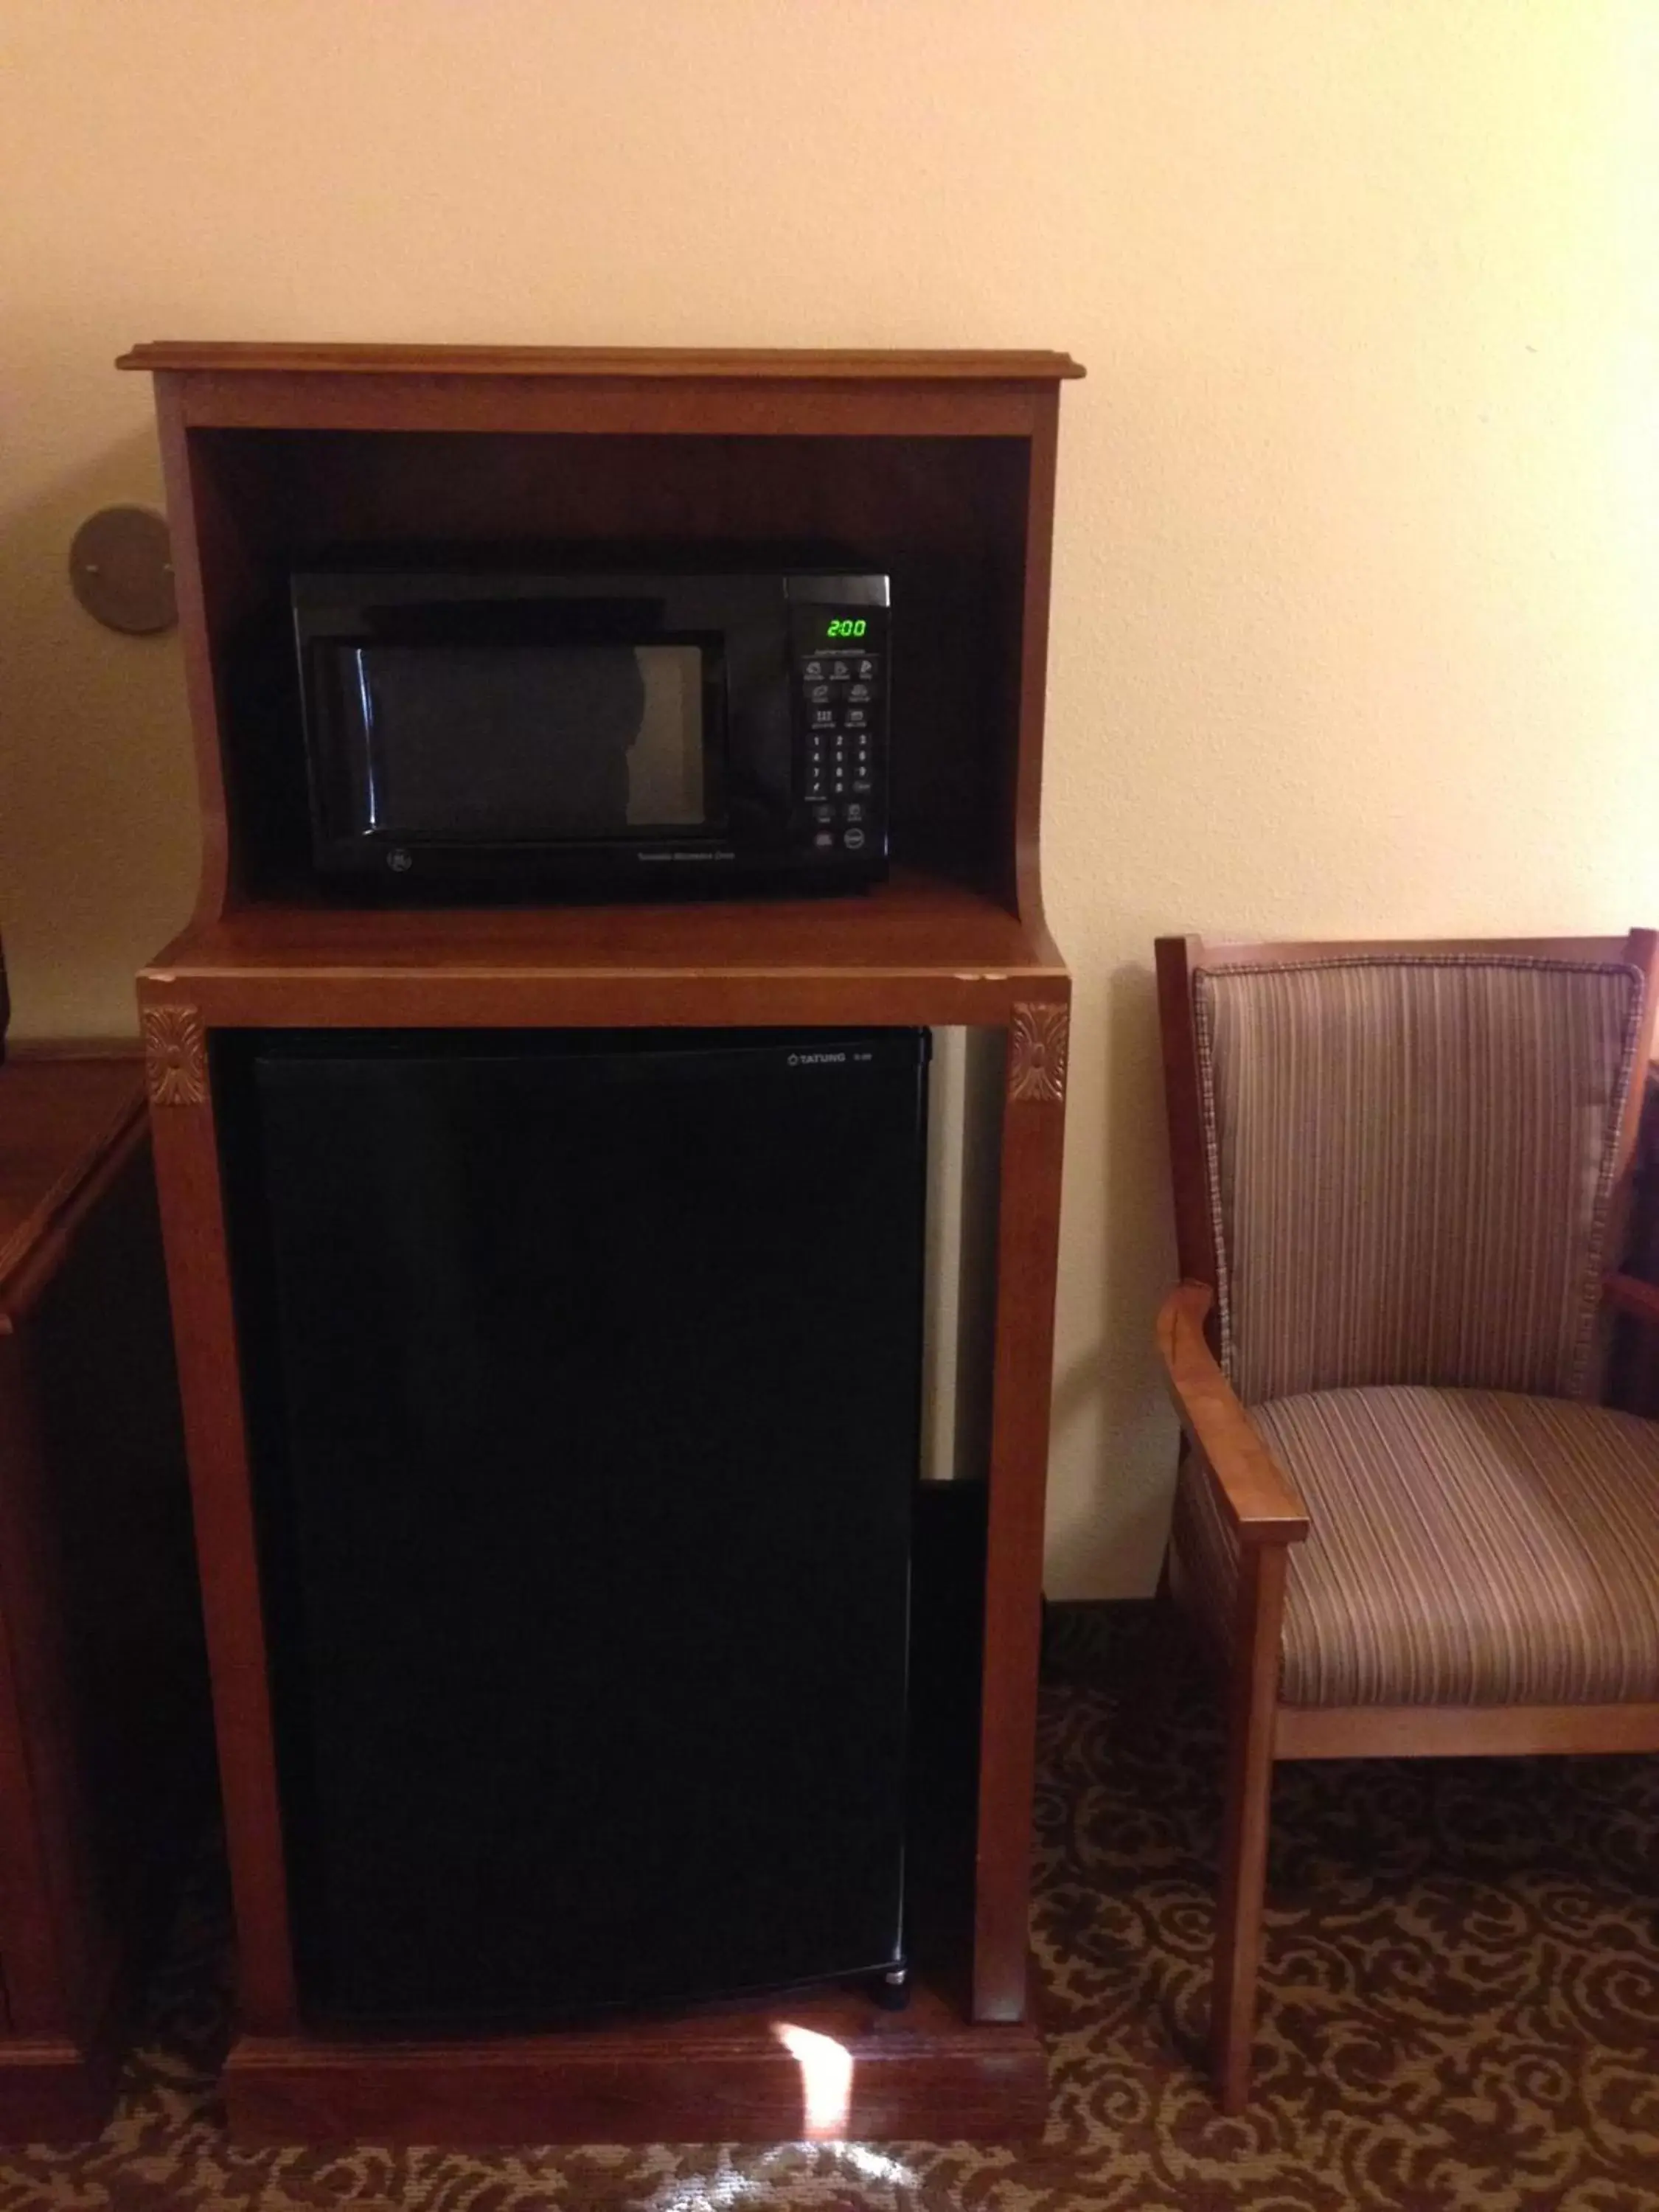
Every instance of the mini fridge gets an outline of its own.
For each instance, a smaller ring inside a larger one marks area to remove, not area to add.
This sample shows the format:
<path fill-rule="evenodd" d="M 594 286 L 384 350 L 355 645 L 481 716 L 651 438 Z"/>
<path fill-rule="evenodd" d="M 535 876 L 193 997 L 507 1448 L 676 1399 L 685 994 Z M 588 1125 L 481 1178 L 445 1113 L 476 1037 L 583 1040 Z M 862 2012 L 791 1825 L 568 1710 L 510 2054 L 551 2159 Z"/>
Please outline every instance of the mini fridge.
<path fill-rule="evenodd" d="M 690 1032 L 270 1032 L 226 1039 L 216 1073 L 249 1417 L 288 1875 L 303 2005 L 312 2021 L 482 2031 L 902 1970 L 908 1600 L 919 1431 L 927 1033 L 890 1030 Z"/>

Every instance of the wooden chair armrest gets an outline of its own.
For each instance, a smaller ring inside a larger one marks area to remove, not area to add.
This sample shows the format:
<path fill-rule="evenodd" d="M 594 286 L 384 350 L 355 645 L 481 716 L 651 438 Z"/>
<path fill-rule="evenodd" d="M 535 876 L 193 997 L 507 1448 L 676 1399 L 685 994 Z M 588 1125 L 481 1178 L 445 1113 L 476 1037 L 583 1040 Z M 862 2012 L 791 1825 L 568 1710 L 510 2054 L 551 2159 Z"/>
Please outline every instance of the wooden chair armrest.
<path fill-rule="evenodd" d="M 1659 1326 L 1659 1288 L 1625 1273 L 1613 1271 L 1603 1277 L 1602 1292 L 1604 1302 L 1642 1322 Z"/>
<path fill-rule="evenodd" d="M 1219 1367 L 1206 1338 L 1203 1326 L 1214 1295 L 1207 1285 L 1187 1281 L 1169 1295 L 1159 1312 L 1156 1333 L 1182 1425 L 1213 1476 L 1223 1507 L 1243 1544 L 1286 1544 L 1304 1540 L 1310 1531 L 1307 1510 L 1267 1449 Z"/>

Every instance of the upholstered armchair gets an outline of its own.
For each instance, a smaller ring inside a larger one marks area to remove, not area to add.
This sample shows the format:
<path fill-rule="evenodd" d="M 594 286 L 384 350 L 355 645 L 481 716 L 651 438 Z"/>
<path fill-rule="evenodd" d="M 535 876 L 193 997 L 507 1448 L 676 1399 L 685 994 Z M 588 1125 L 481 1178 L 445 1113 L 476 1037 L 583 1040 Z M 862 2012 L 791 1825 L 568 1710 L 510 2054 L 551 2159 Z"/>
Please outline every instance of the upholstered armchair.
<path fill-rule="evenodd" d="M 1223 1675 L 1227 1718 L 1225 1807 L 1211 2032 L 1218 2094 L 1229 2112 L 1248 2100 L 1273 1764 L 1280 1759 L 1659 1749 L 1659 1425 L 1597 1404 L 1601 1309 L 1608 1299 L 1654 1318 L 1659 1295 L 1609 1273 L 1654 1021 L 1655 933 L 1620 940 L 1240 946 L 1160 939 L 1158 966 L 1182 1281 L 1157 1325 L 1185 1437 L 1163 1589 Z"/>

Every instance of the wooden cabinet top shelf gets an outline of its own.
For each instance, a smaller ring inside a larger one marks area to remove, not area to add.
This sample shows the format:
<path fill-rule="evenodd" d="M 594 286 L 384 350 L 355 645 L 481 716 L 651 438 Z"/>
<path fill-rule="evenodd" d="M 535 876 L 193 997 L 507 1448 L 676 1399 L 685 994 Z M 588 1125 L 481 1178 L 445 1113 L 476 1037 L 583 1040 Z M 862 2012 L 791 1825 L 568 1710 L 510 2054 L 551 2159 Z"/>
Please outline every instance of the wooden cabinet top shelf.
<path fill-rule="evenodd" d="M 230 343 L 161 340 L 134 345 L 117 363 L 118 368 L 151 372 L 277 374 L 297 373 L 561 377 L 702 378 L 908 381 L 1055 381 L 1084 376 L 1085 369 L 1064 353 L 1038 350 L 899 350 L 711 349 L 617 349 Z"/>
<path fill-rule="evenodd" d="M 1004 1022 L 1013 1002 L 1065 996 L 1066 971 L 1049 939 L 981 894 L 916 875 L 906 875 L 860 896 L 605 906 L 349 909 L 296 903 L 249 906 L 188 930 L 151 963 L 140 981 L 146 1004 L 187 1000 L 210 1025 L 362 1024 L 459 1022 L 471 1025 L 696 1023 Z"/>

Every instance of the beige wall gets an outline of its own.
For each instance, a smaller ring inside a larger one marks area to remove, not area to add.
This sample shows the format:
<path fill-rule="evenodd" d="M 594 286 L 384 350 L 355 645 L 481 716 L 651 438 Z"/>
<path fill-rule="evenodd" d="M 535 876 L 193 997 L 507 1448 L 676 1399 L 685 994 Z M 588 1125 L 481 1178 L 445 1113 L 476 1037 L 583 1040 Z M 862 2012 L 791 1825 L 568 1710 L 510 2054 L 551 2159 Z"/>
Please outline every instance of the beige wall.
<path fill-rule="evenodd" d="M 1078 972 L 1050 1545 L 1056 1594 L 1128 1594 L 1148 1585 L 1164 1516 L 1171 1436 L 1145 1346 L 1169 1254 L 1147 965 L 1158 929 L 1280 934 L 1614 929 L 1659 915 L 1659 9 L 1638 0 L 0 0 L 0 903 L 21 1032 L 112 1031 L 130 1024 L 127 975 L 185 908 L 194 847 L 176 643 L 118 641 L 81 616 L 62 582 L 68 536 L 88 509 L 157 490 L 145 385 L 108 367 L 126 342 L 158 336 L 666 343 L 1066 346 L 1091 371 L 1065 396 L 1046 818 L 1052 919 Z"/>

